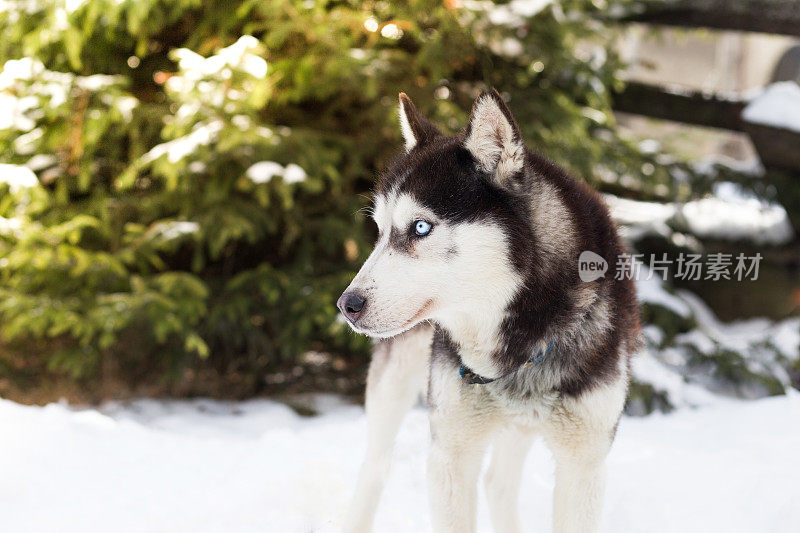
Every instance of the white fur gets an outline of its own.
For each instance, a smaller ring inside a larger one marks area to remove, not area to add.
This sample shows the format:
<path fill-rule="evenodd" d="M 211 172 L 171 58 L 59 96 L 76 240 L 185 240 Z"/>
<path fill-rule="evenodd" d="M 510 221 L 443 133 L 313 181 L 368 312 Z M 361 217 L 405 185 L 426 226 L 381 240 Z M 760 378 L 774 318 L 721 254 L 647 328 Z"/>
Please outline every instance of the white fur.
<path fill-rule="evenodd" d="M 448 223 L 441 220 L 408 194 L 392 191 L 376 199 L 374 215 L 380 234 L 377 246 L 349 287 L 366 295 L 368 302 L 356 328 L 373 336 L 390 336 L 414 328 L 390 341 L 389 348 L 377 350 L 370 369 L 367 391 L 368 449 L 345 531 L 369 532 L 389 465 L 392 443 L 402 418 L 423 386 L 433 328 L 417 323 L 432 319 L 448 331 L 466 365 L 484 377 L 497 377 L 500 371 L 494 363 L 504 311 L 523 282 L 509 261 L 508 244 L 502 229 L 489 222 Z M 492 439 L 495 453 L 486 478 L 487 497 L 496 531 L 519 532 L 517 495 L 524 458 L 534 434 L 542 433 L 557 462 L 554 498 L 554 530 L 558 533 L 590 532 L 597 530 L 602 504 L 605 477 L 604 460 L 610 447 L 614 427 L 623 408 L 627 385 L 625 362 L 621 356 L 618 379 L 609 385 L 599 385 L 576 398 L 551 393 L 560 376 L 538 373 L 531 397 L 509 395 L 492 384 L 481 386 L 464 384 L 450 362 L 435 358 L 430 364 L 429 398 L 432 441 L 429 462 L 429 489 L 434 531 L 463 533 L 475 531 L 477 486 L 482 459 Z M 560 344 L 584 351 L 611 327 L 607 300 L 589 289 L 575 297 L 588 308 L 587 319 L 559 332 Z M 555 190 L 540 191 L 555 215 L 549 220 L 535 218 L 545 230 L 570 234 L 575 230 Z M 393 230 L 405 232 L 417 218 L 433 222 L 432 234 L 414 242 L 411 250 L 394 248 L 389 241 Z M 559 251 L 551 242 L 553 255 Z"/>
<path fill-rule="evenodd" d="M 447 249 L 447 227 L 438 228 L 438 218 L 408 195 L 392 193 L 387 196 L 379 196 L 375 202 L 374 218 L 379 228 L 379 238 L 375 248 L 347 289 L 358 291 L 367 298 L 367 303 L 357 324 L 352 326 L 356 331 L 375 337 L 387 338 L 407 330 L 421 322 L 430 319 L 438 301 L 436 276 L 441 274 L 446 267 L 441 251 Z M 419 219 L 425 219 L 435 224 L 431 235 L 420 241 L 413 255 L 393 249 L 390 243 L 392 228 L 405 232 L 412 223 Z"/>
<path fill-rule="evenodd" d="M 469 134 L 465 141 L 464 145 L 475 157 L 482 168 L 487 172 L 491 173 L 500 184 L 505 184 L 507 178 L 520 171 L 524 163 L 524 147 L 521 141 L 514 138 L 514 128 L 493 97 L 485 95 L 476 102 L 470 122 L 471 126 Z"/>
<path fill-rule="evenodd" d="M 483 377 L 499 377 L 494 355 L 500 347 L 500 328 L 507 306 L 523 283 L 510 262 L 507 238 L 501 228 L 489 222 L 446 223 L 408 194 L 393 190 L 376 198 L 374 216 L 380 235 L 375 249 L 348 288 L 363 293 L 368 301 L 354 329 L 378 338 L 401 334 L 375 352 L 370 368 L 367 387 L 368 447 L 345 532 L 370 531 L 399 424 L 425 382 L 426 369 L 430 368 L 428 397 L 432 440 L 428 466 L 429 494 L 435 532 L 469 533 L 475 531 L 478 479 L 484 453 L 493 441 L 493 457 L 484 482 L 495 531 L 515 533 L 520 530 L 517 496 L 525 457 L 534 435 L 542 434 L 556 461 L 553 519 L 555 533 L 589 533 L 598 529 L 605 481 L 605 461 L 627 392 L 626 359 L 621 355 L 618 377 L 611 383 L 592 387 L 576 398 L 552 392 L 561 379 L 555 366 L 536 368 L 515 373 L 528 395 L 510 394 L 498 384 L 470 385 L 463 382 L 451 362 L 439 357 L 429 360 L 432 328 L 420 322 L 435 321 L 449 333 L 464 364 Z M 524 149 L 515 139 L 512 125 L 492 97 L 482 97 L 474 107 L 471 131 L 464 144 L 500 184 L 523 167 Z M 532 226 L 538 235 L 544 261 L 570 256 L 577 241 L 575 226 L 556 188 L 543 182 L 534 193 Z M 608 298 L 595 285 L 586 284 L 574 296 L 575 303 L 587 310 L 585 318 L 558 332 L 560 349 L 587 350 L 611 328 Z M 391 245 L 391 231 L 404 232 L 419 218 L 433 223 L 431 234 L 400 250 Z M 400 118 L 407 151 L 417 144 L 401 103 Z"/>
<path fill-rule="evenodd" d="M 410 125 L 405 106 L 402 101 L 401 101 L 398 107 L 398 112 L 402 135 L 403 136 L 406 152 L 410 152 L 418 143 L 418 139 L 416 138 Z"/>
<path fill-rule="evenodd" d="M 498 432 L 494 439 L 492 446 L 492 458 L 484 478 L 485 489 L 494 531 L 506 533 L 518 533 L 522 531 L 518 506 L 519 502 L 519 490 L 522 478 L 524 462 L 535 435 L 529 428 L 524 428 L 514 425 Z"/>
<path fill-rule="evenodd" d="M 491 436 L 499 420 L 488 410 L 474 407 L 482 403 L 479 398 L 472 402 L 474 396 L 483 397 L 486 391 L 474 389 L 465 391 L 458 375 L 451 366 L 433 358 L 431 365 L 429 392 L 430 423 L 432 440 L 428 463 L 429 498 L 434 532 L 474 532 L 475 528 L 478 479 L 483 458 Z"/>
<path fill-rule="evenodd" d="M 346 521 L 345 533 L 365 533 L 371 530 L 374 516 L 389 468 L 396 434 L 405 415 L 427 387 L 428 363 L 432 334 L 431 326 L 422 325 L 383 344 L 375 352 L 369 368 L 365 403 L 368 426 L 368 438 L 367 449 Z"/>
<path fill-rule="evenodd" d="M 433 319 L 446 326 L 460 348 L 465 362 L 471 369 L 485 377 L 497 377 L 500 372 L 491 355 L 497 348 L 498 331 L 504 316 L 504 311 L 523 281 L 508 260 L 507 238 L 498 226 L 487 222 L 463 223 L 452 225 L 442 221 L 409 195 L 393 193 L 376 198 L 374 215 L 380 234 L 376 247 L 347 289 L 360 291 L 367 299 L 366 307 L 354 329 L 376 337 L 388 337 L 404 331 L 425 320 Z M 417 241 L 411 253 L 395 250 L 390 243 L 392 228 L 403 233 L 417 219 L 432 221 L 433 227 L 430 235 Z"/>
<path fill-rule="evenodd" d="M 618 378 L 610 384 L 597 386 L 576 397 L 536 396 L 523 403 L 508 403 L 504 396 L 491 394 L 492 385 L 480 386 L 464 385 L 450 366 L 433 360 L 431 369 L 430 388 L 432 446 L 429 473 L 434 530 L 438 532 L 471 532 L 475 530 L 475 486 L 482 456 L 490 439 L 495 438 L 494 454 L 486 479 L 487 495 L 495 531 L 520 531 L 516 507 L 519 478 L 532 435 L 541 432 L 556 461 L 556 478 L 554 494 L 553 524 L 555 533 L 589 533 L 597 530 L 601 513 L 605 478 L 604 460 L 611 446 L 613 431 L 623 408 L 627 387 L 627 376 L 622 361 Z"/>
<path fill-rule="evenodd" d="M 452 230 L 452 240 L 458 250 L 458 257 L 450 264 L 451 274 L 446 288 L 448 293 L 447 301 L 434 318 L 447 329 L 452 339 L 458 346 L 463 361 L 471 370 L 484 377 L 497 378 L 502 372 L 491 355 L 499 348 L 499 329 L 505 317 L 505 310 L 522 284 L 522 279 L 509 260 L 508 245 L 504 232 L 496 225 L 484 222 L 458 224 Z"/>
<path fill-rule="evenodd" d="M 614 428 L 622 412 L 627 392 L 627 373 L 620 367 L 619 379 L 609 385 L 598 387 L 574 399 L 565 400 L 554 412 L 545 425 L 545 439 L 556 461 L 556 477 L 553 507 L 553 524 L 555 533 L 588 533 L 598 530 L 601 515 L 605 484 L 605 459 L 611 445 Z M 624 367 L 624 357 L 621 362 Z"/>

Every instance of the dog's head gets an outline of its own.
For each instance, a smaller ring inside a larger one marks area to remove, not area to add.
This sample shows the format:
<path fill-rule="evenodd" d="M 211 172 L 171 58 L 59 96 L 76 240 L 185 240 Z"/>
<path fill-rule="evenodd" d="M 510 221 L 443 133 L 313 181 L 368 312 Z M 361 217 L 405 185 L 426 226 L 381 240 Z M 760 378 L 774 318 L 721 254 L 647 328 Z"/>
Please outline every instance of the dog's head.
<path fill-rule="evenodd" d="M 500 95 L 495 91 L 481 95 L 474 104 L 467 128 L 463 135 L 447 137 L 419 113 L 405 94 L 400 94 L 399 115 L 406 150 L 380 179 L 375 196 L 373 216 L 380 233 L 374 250 L 337 303 L 354 330 L 375 337 L 391 337 L 427 319 L 455 325 L 470 315 L 470 324 L 483 314 L 501 315 L 523 282 L 521 272 L 527 255 L 525 247 L 530 240 L 528 204 L 518 190 L 524 174 L 525 150 L 516 124 Z"/>

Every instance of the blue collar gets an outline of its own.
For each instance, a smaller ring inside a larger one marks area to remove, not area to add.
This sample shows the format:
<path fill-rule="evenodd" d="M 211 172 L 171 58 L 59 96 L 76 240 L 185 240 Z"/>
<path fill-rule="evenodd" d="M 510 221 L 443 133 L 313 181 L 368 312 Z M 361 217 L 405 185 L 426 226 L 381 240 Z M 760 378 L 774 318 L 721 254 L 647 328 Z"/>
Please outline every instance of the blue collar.
<path fill-rule="evenodd" d="M 485 378 L 475 373 L 462 363 L 459 369 L 459 374 L 463 381 L 469 384 L 486 384 L 494 381 L 500 378 Z M 550 342 L 544 350 L 541 350 L 535 353 L 521 368 L 523 368 L 533 364 L 538 364 L 543 361 L 554 346 L 554 342 Z"/>

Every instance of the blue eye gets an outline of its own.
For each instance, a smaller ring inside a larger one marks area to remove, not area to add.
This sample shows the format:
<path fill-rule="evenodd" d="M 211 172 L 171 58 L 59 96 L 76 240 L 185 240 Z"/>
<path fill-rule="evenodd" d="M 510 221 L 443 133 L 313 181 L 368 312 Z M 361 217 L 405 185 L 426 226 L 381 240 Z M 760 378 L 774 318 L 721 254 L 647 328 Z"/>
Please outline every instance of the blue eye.
<path fill-rule="evenodd" d="M 432 227 L 431 224 L 423 220 L 419 220 L 414 223 L 414 231 L 417 236 L 425 236 L 430 232 Z"/>

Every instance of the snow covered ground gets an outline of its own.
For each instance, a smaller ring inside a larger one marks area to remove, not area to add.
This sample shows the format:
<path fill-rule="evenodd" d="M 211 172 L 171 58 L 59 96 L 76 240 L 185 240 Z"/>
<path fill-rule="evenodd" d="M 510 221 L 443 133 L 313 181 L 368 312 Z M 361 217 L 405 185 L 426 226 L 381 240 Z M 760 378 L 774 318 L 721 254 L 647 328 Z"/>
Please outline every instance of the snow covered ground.
<path fill-rule="evenodd" d="M 124 405 L 110 404 L 100 409 L 77 409 L 55 403 L 40 409 L 0 400 L 0 530 L 12 532 L 279 532 L 338 531 L 364 449 L 365 421 L 362 409 L 325 397 L 316 398 L 323 415 L 302 418 L 282 404 L 264 400 L 239 403 L 139 401 Z M 609 476 L 603 532 L 795 532 L 800 519 L 800 392 L 786 396 L 750 401 L 721 400 L 697 410 L 681 409 L 671 414 L 623 419 L 609 461 Z M 417 408 L 408 416 L 399 436 L 392 473 L 377 518 L 376 531 L 429 531 L 424 459 L 429 438 L 425 411 Z M 526 531 L 549 531 L 553 464 L 545 447 L 537 442 L 529 456 L 521 494 L 523 521 Z M 479 530 L 490 531 L 487 506 L 482 499 L 479 511 Z"/>

